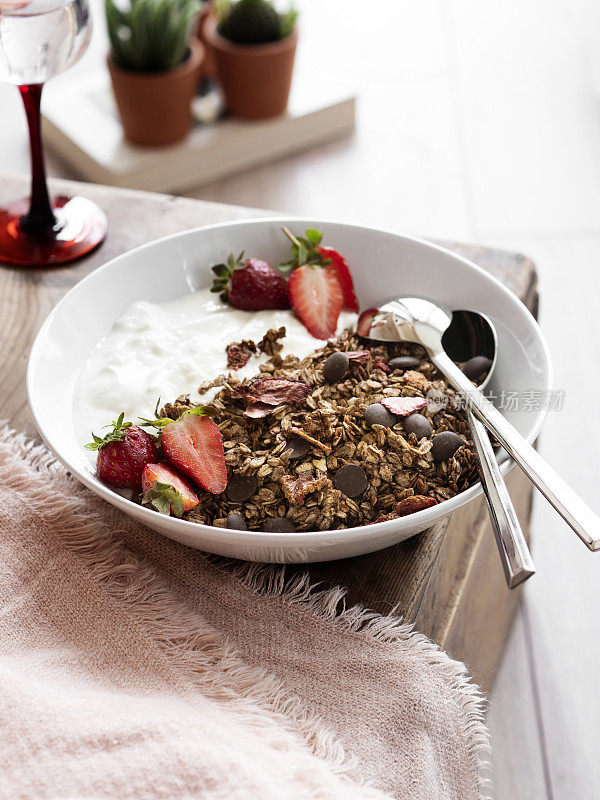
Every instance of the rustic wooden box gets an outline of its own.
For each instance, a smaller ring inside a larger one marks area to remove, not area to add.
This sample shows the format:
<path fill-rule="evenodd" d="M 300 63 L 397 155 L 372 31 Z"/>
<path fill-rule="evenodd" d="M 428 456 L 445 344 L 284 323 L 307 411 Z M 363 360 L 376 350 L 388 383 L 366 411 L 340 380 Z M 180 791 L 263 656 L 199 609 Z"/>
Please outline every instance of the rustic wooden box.
<path fill-rule="evenodd" d="M 483 498 L 477 499 L 427 531 L 395 547 L 369 555 L 341 561 L 310 565 L 309 570 L 314 581 L 346 586 L 348 603 L 359 603 L 383 613 L 400 615 L 465 664 L 485 691 L 491 688 L 521 591 L 507 589 Z M 4 267 L 0 271 L 0 417 L 8 418 L 13 426 L 36 435 L 25 397 L 25 368 L 31 343 L 49 310 L 70 287 L 98 265 L 131 248 L 155 238 L 188 228 L 230 219 L 257 216 L 265 212 L 187 199 L 57 180 L 55 190 L 67 193 L 78 191 L 96 201 L 108 213 L 109 237 L 97 252 L 70 267 L 34 270 Z M 537 311 L 536 273 L 532 261 L 519 254 L 445 242 L 447 246 L 467 256 L 507 284 L 533 312 Z M 513 470 L 507 481 L 523 528 L 527 535 L 531 501 L 531 486 L 519 470 Z M 28 190 L 24 179 L 4 178 L 0 183 L 0 203 L 19 197 Z"/>

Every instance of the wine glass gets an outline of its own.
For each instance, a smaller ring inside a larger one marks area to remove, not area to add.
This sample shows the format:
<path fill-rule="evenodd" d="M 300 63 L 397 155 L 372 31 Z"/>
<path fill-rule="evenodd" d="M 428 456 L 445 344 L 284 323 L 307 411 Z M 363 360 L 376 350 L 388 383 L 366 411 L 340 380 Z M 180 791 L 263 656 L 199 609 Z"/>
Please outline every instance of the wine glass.
<path fill-rule="evenodd" d="M 41 136 L 40 100 L 45 81 L 70 67 L 81 57 L 90 40 L 92 25 L 86 0 L 0 0 L 0 81 L 16 84 L 22 96 L 29 129 L 31 156 L 31 196 L 0 208 L 0 261 L 21 266 L 51 266 L 71 261 L 84 255 L 102 242 L 106 234 L 106 217 L 101 209 L 84 197 L 48 196 Z"/>

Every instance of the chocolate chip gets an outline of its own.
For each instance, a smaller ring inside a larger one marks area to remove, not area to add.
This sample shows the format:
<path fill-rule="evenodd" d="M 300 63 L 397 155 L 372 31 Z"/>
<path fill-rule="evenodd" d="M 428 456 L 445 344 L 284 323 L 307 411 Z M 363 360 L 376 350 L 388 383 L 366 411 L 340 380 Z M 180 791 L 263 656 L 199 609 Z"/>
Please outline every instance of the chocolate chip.
<path fill-rule="evenodd" d="M 287 457 L 291 460 L 295 460 L 303 458 L 311 451 L 311 445 L 306 441 L 300 437 L 294 437 L 287 441 L 286 451 Z"/>
<path fill-rule="evenodd" d="M 242 515 L 236 512 L 230 512 L 227 517 L 227 529 L 243 530 L 243 531 L 247 530 L 247 526 L 245 521 Z"/>
<path fill-rule="evenodd" d="M 274 517 L 266 520 L 264 527 L 264 532 L 295 532 L 296 530 L 295 526 L 285 517 Z"/>
<path fill-rule="evenodd" d="M 344 377 L 348 370 L 349 366 L 349 359 L 345 352 L 338 351 L 330 355 L 325 361 L 322 368 L 324 379 L 330 384 L 334 384 L 338 382 Z"/>
<path fill-rule="evenodd" d="M 226 489 L 226 494 L 228 501 L 240 503 L 246 501 L 256 492 L 258 485 L 258 481 L 256 476 L 251 476 L 233 475 L 229 480 Z"/>
<path fill-rule="evenodd" d="M 432 442 L 432 454 L 436 462 L 444 461 L 450 458 L 464 443 L 459 435 L 450 431 L 445 431 L 434 435 Z"/>
<path fill-rule="evenodd" d="M 404 429 L 407 434 L 414 433 L 419 442 L 423 437 L 428 438 L 433 432 L 433 428 L 429 420 L 423 415 L 419 413 L 414 413 L 404 419 Z"/>
<path fill-rule="evenodd" d="M 471 380 L 475 380 L 485 374 L 490 368 L 492 363 L 489 358 L 482 356 L 475 356 L 467 361 L 462 368 L 463 373 Z"/>
<path fill-rule="evenodd" d="M 365 424 L 370 428 L 375 424 L 382 425 L 389 428 L 393 427 L 397 421 L 394 415 L 380 403 L 373 403 L 366 408 L 365 413 Z"/>
<path fill-rule="evenodd" d="M 414 369 L 420 365 L 421 361 L 419 358 L 408 356 L 400 356 L 390 360 L 388 363 L 392 370 L 409 370 Z"/>
<path fill-rule="evenodd" d="M 367 487 L 367 477 L 363 469 L 359 465 L 350 464 L 342 467 L 337 471 L 334 477 L 334 482 L 335 488 L 342 492 L 346 496 L 352 498 L 356 497 L 362 494 Z"/>

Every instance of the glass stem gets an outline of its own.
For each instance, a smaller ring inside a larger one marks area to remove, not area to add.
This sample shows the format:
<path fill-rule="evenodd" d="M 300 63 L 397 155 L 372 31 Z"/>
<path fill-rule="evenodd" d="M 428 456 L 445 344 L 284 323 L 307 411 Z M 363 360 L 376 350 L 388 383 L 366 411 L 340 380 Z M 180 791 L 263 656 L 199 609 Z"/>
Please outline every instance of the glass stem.
<path fill-rule="evenodd" d="M 57 221 L 52 209 L 47 187 L 44 159 L 41 137 L 41 120 L 40 107 L 43 84 L 39 83 L 19 86 L 27 118 L 30 140 L 31 164 L 31 187 L 30 208 L 27 214 L 20 219 L 20 226 L 25 232 L 31 235 L 38 235 L 50 232 L 55 226 Z"/>

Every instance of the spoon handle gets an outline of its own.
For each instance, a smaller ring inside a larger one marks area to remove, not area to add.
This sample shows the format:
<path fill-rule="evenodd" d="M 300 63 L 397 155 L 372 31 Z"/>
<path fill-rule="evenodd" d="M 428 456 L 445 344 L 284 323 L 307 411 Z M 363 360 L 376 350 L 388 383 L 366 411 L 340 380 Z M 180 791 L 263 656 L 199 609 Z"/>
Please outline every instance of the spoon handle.
<path fill-rule="evenodd" d="M 443 351 L 432 353 L 432 360 L 456 390 L 467 399 L 474 415 L 484 423 L 534 484 L 592 552 L 600 549 L 600 518 L 566 483 L 555 471 L 484 396 Z"/>
<path fill-rule="evenodd" d="M 535 573 L 535 567 L 526 541 L 505 483 L 485 427 L 469 410 L 467 416 L 480 464 L 480 477 L 487 503 L 490 517 L 508 587 L 512 589 L 522 583 Z"/>

